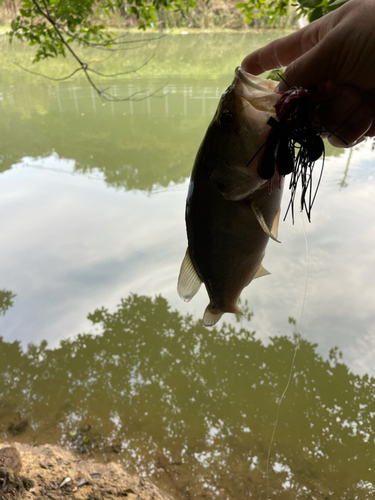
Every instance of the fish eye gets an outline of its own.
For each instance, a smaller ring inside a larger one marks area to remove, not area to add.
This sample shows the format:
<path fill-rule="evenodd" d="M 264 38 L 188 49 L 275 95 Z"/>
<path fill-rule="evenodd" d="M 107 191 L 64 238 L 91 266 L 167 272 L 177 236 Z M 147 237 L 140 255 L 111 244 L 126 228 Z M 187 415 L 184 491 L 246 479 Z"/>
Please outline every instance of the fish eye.
<path fill-rule="evenodd" d="M 219 120 L 220 124 L 223 126 L 227 127 L 233 125 L 235 121 L 235 117 L 234 114 L 228 111 L 225 111 L 220 115 Z"/>

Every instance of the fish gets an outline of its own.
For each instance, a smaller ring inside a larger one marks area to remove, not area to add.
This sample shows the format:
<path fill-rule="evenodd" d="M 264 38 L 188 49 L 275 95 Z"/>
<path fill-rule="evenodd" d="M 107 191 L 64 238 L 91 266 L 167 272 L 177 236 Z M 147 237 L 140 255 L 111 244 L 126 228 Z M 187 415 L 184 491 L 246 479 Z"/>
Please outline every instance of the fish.
<path fill-rule="evenodd" d="M 190 301 L 204 282 L 209 298 L 209 303 L 204 313 L 203 324 L 208 327 L 215 325 L 224 313 L 242 314 L 237 302 L 241 292 L 254 279 L 269 274 L 262 264 L 267 244 L 270 238 L 277 241 L 280 209 L 284 178 L 276 171 L 270 179 L 263 179 L 258 172 L 258 167 L 271 127 L 267 122 L 276 116 L 274 107 L 281 96 L 275 91 L 276 82 L 248 74 L 240 67 L 236 67 L 233 82 L 222 95 L 215 114 L 209 126 L 197 153 L 191 175 L 186 204 L 185 216 L 188 247 L 180 269 L 177 288 L 178 293 L 184 301 Z"/>

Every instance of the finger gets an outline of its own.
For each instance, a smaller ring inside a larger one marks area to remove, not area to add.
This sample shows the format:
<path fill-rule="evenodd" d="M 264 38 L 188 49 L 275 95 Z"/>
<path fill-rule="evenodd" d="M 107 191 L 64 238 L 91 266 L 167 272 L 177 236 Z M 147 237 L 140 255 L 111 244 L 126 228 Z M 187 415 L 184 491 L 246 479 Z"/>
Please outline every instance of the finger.
<path fill-rule="evenodd" d="M 366 135 L 373 125 L 374 117 L 371 109 L 363 102 L 359 107 L 354 110 L 336 129 L 333 134 L 328 137 L 328 141 L 333 145 L 337 147 L 350 147 L 356 144 L 362 137 Z M 344 140 L 346 144 L 342 144 Z"/>
<path fill-rule="evenodd" d="M 335 70 L 332 61 L 330 57 L 322 57 L 322 54 L 329 53 L 329 46 L 330 42 L 327 37 L 317 45 L 316 45 L 288 66 L 284 74 L 284 81 L 282 85 L 280 85 L 280 91 L 284 91 L 288 88 L 294 86 L 306 88 L 310 88 L 315 87 L 328 81 L 333 79 Z"/>
<path fill-rule="evenodd" d="M 355 89 L 350 87 L 342 88 L 332 85 L 326 85 L 325 88 L 327 92 L 321 94 L 321 98 L 319 102 L 316 106 L 313 113 L 313 122 L 314 126 L 323 127 L 327 131 L 332 133 L 343 123 L 348 119 L 351 115 L 362 103 L 362 98 L 360 92 Z"/>
<path fill-rule="evenodd" d="M 375 118 L 374 121 L 370 128 L 367 131 L 365 135 L 367 137 L 374 137 L 375 135 Z"/>
<path fill-rule="evenodd" d="M 278 39 L 259 49 L 253 52 L 243 59 L 241 66 L 249 73 L 257 75 L 265 71 L 282 67 L 289 64 L 304 53 L 313 47 L 317 41 L 315 33 L 317 29 L 313 23 L 296 32 L 289 35 L 283 38 Z"/>
<path fill-rule="evenodd" d="M 354 146 L 356 146 L 360 144 L 365 141 L 367 137 L 366 136 L 362 136 L 361 138 L 356 141 L 353 145 Z"/>
<path fill-rule="evenodd" d="M 350 87 L 343 88 L 338 86 L 326 84 L 325 89 L 326 93 L 320 103 L 316 106 L 313 116 L 313 122 L 324 129 L 328 134 L 328 138 L 331 143 L 338 147 L 348 147 L 352 145 L 365 133 L 372 124 L 374 113 L 370 106 L 363 101 L 361 93 L 357 89 Z"/>

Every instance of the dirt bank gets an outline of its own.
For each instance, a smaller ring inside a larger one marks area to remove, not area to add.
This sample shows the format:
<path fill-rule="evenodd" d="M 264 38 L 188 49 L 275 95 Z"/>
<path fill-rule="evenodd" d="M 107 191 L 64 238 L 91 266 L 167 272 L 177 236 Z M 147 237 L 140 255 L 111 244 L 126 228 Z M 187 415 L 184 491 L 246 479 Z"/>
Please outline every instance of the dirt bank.
<path fill-rule="evenodd" d="M 106 465 L 90 460 L 82 460 L 77 456 L 56 446 L 46 445 L 33 447 L 29 445 L 14 443 L 10 445 L 3 443 L 0 447 L 0 500 L 12 500 L 16 498 L 22 499 L 45 500 L 71 499 L 78 500 L 108 500 L 122 498 L 126 498 L 130 500 L 173 500 L 162 492 L 148 480 L 128 474 L 120 465 L 112 463 Z"/>

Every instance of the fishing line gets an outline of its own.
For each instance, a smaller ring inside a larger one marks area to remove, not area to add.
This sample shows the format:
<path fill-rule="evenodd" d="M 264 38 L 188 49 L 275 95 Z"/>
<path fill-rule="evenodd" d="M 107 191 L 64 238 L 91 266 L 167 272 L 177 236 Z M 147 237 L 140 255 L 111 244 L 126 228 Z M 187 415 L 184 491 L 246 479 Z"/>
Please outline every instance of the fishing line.
<path fill-rule="evenodd" d="M 305 308 L 308 284 L 309 272 L 309 252 L 303 212 L 301 210 L 301 215 L 303 228 L 303 232 L 305 244 L 306 266 L 306 271 L 304 291 L 300 317 L 295 339 L 296 339 L 296 343 L 293 355 L 287 383 L 281 396 L 277 404 L 276 418 L 274 424 L 268 451 L 266 467 L 266 480 L 267 500 L 270 500 L 270 496 L 269 492 L 270 488 L 269 481 L 269 474 L 271 451 L 274 441 L 276 430 L 278 423 L 281 404 L 286 395 L 287 392 L 294 374 L 295 362 L 297 354 L 300 344 L 302 324 Z"/>

